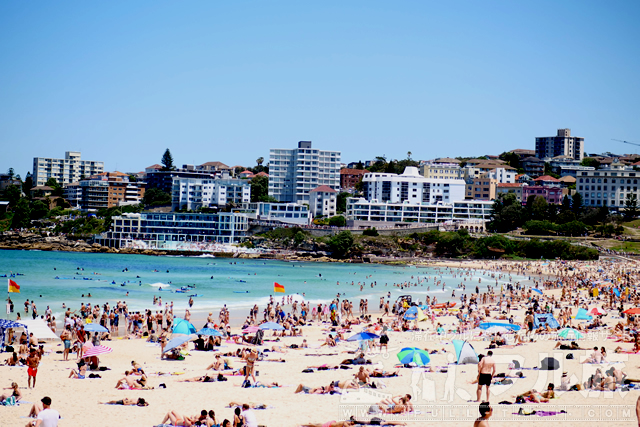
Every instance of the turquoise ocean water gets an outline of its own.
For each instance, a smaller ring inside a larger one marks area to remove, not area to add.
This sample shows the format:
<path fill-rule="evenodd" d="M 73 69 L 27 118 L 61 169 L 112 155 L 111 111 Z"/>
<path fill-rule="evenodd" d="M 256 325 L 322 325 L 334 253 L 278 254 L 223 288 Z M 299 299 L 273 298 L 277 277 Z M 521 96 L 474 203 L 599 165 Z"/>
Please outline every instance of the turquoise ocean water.
<path fill-rule="evenodd" d="M 179 315 L 188 307 L 189 295 L 196 294 L 192 313 L 216 311 L 226 303 L 233 315 L 235 307 L 244 315 L 247 308 L 257 304 L 262 311 L 272 294 L 279 299 L 283 294 L 273 294 L 273 283 L 277 282 L 285 286 L 286 294 L 305 294 L 305 300 L 313 303 L 328 302 L 340 292 L 357 307 L 360 298 L 369 298 L 369 309 L 376 307 L 380 297 L 390 291 L 394 301 L 398 295 L 409 293 L 424 302 L 426 295 L 438 296 L 438 301 L 450 300 L 452 290 L 462 283 L 466 284 L 468 292 L 473 292 L 478 284 L 482 291 L 488 285 L 496 285 L 496 279 L 478 272 L 465 282 L 460 275 L 454 278 L 455 271 L 446 274 L 431 267 L 408 267 L 373 264 L 290 262 L 271 260 L 250 260 L 207 257 L 157 256 L 59 252 L 0 250 L 0 275 L 21 274 L 11 278 L 21 286 L 21 293 L 10 294 L 15 305 L 14 314 L 0 316 L 15 319 L 15 311 L 20 310 L 24 317 L 23 304 L 26 299 L 35 300 L 39 314 L 43 314 L 48 304 L 58 320 L 62 318 L 62 302 L 74 310 L 79 308 L 81 302 L 96 304 L 109 302 L 111 306 L 118 301 L 125 300 L 131 310 L 153 309 L 153 296 L 162 296 L 162 303 L 174 301 L 174 312 Z M 391 285 L 395 283 L 417 282 L 418 277 L 430 279 L 409 290 L 401 290 Z M 435 289 L 433 276 L 445 282 L 445 290 Z M 185 293 L 175 293 L 178 288 L 195 285 L 195 289 L 191 289 Z M 512 275 L 513 281 L 526 282 L 526 278 Z M 362 292 L 358 282 L 367 283 Z M 502 278 L 499 283 L 506 283 L 509 278 Z M 378 285 L 371 289 L 374 280 Z"/>

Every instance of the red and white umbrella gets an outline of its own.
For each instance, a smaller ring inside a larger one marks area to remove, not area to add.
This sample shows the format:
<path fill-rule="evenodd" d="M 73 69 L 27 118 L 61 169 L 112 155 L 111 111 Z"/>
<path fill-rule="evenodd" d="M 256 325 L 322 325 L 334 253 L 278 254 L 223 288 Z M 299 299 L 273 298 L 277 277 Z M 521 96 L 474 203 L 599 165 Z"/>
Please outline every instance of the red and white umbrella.
<path fill-rule="evenodd" d="M 589 314 L 594 315 L 604 315 L 607 313 L 601 309 L 597 308 L 599 307 L 594 307 L 589 313 Z"/>
<path fill-rule="evenodd" d="M 99 345 L 101 346 L 95 346 L 90 348 L 84 353 L 83 358 L 86 358 L 111 353 L 113 350 L 110 348 L 105 346 Z"/>

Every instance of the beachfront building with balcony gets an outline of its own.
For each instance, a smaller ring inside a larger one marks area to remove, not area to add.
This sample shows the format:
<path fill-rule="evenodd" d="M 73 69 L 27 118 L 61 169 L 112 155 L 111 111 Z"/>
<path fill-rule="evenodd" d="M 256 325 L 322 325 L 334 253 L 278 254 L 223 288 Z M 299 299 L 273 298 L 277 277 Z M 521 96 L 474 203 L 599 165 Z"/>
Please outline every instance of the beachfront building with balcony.
<path fill-rule="evenodd" d="M 45 185 L 48 179 L 53 178 L 61 185 L 78 181 L 83 178 L 98 174 L 104 172 L 104 162 L 88 160 L 81 160 L 81 152 L 66 151 L 64 159 L 37 157 L 33 158 L 33 170 L 32 177 L 34 186 L 41 186 Z"/>
<path fill-rule="evenodd" d="M 296 149 L 271 149 L 269 160 L 269 196 L 273 197 L 279 202 L 292 202 L 302 204 L 309 203 L 310 191 L 318 186 L 325 185 L 336 191 L 340 191 L 340 152 L 321 150 L 312 147 L 312 141 L 300 141 Z"/>
<path fill-rule="evenodd" d="M 284 224 L 305 226 L 309 224 L 311 217 L 308 206 L 294 203 L 282 203 L 256 202 L 254 203 L 244 203 L 239 208 L 233 210 L 246 214 L 249 219 L 259 221 L 263 221 L 271 223 L 275 222 Z"/>
<path fill-rule="evenodd" d="M 640 173 L 629 166 L 616 162 L 606 167 L 602 167 L 597 170 L 579 172 L 577 177 L 576 190 L 582 196 L 584 205 L 589 207 L 600 206 L 607 206 L 614 209 L 624 207 L 625 202 L 627 195 L 634 194 L 640 199 L 639 185 Z"/>
<path fill-rule="evenodd" d="M 211 214 L 183 213 L 172 212 L 172 213 L 129 213 L 113 217 L 110 230 L 94 237 L 95 241 L 105 246 L 120 248 L 175 250 L 202 251 L 216 250 L 216 245 L 223 244 L 240 243 L 246 239 L 248 227 L 248 215 L 237 213 L 215 213 Z"/>
<path fill-rule="evenodd" d="M 78 206 L 83 212 L 96 212 L 99 210 L 119 206 L 137 204 L 141 202 L 145 192 L 145 183 L 138 181 L 130 181 L 128 175 L 120 172 L 106 172 L 81 180 L 78 184 L 79 190 L 74 183 L 67 186 L 66 194 L 71 195 L 77 200 L 79 195 Z"/>
<path fill-rule="evenodd" d="M 243 179 L 236 179 L 230 178 L 226 179 L 200 178 L 189 178 L 177 177 L 173 179 L 173 184 L 171 193 L 172 197 L 172 210 L 178 210 L 182 209 L 191 210 L 197 210 L 202 208 L 215 207 L 224 207 L 227 205 L 237 205 L 250 202 L 251 194 L 251 190 L 250 181 Z"/>

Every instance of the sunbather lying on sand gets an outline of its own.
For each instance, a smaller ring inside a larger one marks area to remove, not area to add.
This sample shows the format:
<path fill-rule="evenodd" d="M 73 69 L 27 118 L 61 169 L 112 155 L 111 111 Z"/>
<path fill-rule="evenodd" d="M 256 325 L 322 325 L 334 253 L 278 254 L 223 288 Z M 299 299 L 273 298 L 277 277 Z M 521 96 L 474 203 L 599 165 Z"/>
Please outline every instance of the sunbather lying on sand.
<path fill-rule="evenodd" d="M 147 406 L 149 405 L 145 400 L 144 398 L 131 399 L 129 398 L 125 398 L 121 400 L 114 400 L 106 402 L 101 402 L 104 404 L 118 405 L 133 406 L 133 405 L 140 406 Z"/>

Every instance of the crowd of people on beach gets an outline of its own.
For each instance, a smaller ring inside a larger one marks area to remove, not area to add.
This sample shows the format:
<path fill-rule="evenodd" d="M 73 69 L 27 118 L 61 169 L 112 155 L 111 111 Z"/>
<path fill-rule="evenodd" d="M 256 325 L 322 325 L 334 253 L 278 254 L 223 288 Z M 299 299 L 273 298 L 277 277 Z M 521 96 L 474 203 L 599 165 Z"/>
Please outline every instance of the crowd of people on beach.
<path fill-rule="evenodd" d="M 379 298 L 378 313 L 370 313 L 368 298 L 348 299 L 340 292 L 331 302 L 312 304 L 302 295 L 290 295 L 277 299 L 272 296 L 262 311 L 257 305 L 252 306 L 239 331 L 232 327 L 230 310 L 224 305 L 216 316 L 211 312 L 200 326 L 217 332 L 209 335 L 200 333 L 190 348 L 189 340 L 165 352 L 174 324 L 191 321 L 190 309 L 177 317 L 173 304 L 154 296 L 152 307 L 141 311 L 129 311 L 126 301 L 100 304 L 82 303 L 76 311 L 66 305 L 62 322 L 57 322 L 48 306 L 42 317 L 59 335 L 63 344 L 62 357 L 66 362 L 74 352 L 77 368 L 70 370 L 69 378 L 81 380 L 93 375 L 99 378 L 102 367 L 98 356 L 82 357 L 87 349 L 114 338 L 146 340 L 159 346 L 161 359 L 183 358 L 188 351 L 214 351 L 215 355 L 207 374 L 182 380 L 186 382 L 223 382 L 232 376 L 242 376 L 242 387 L 281 388 L 281 382 L 259 382 L 256 377 L 258 363 L 285 362 L 280 355 L 309 347 L 307 341 L 289 346 L 266 344 L 262 326 L 274 322 L 277 326 L 269 338 L 304 337 L 307 325 L 321 325 L 327 336 L 318 349 L 340 346 L 354 329 L 375 335 L 378 339 L 360 341 L 353 357 L 335 366 L 311 365 L 308 370 L 341 369 L 355 364 L 358 372 L 323 385 L 314 386 L 299 384 L 293 393 L 334 395 L 364 388 L 376 388 L 376 379 L 400 376 L 400 370 L 415 366 L 401 365 L 395 372 L 367 366 L 372 361 L 366 356 L 372 349 L 387 350 L 391 334 L 413 331 L 436 335 L 468 333 L 471 338 L 488 341 L 488 353 L 478 355 L 476 385 L 480 416 L 474 425 L 487 425 L 492 412 L 490 387 L 521 375 L 498 375 L 492 351 L 508 346 L 525 346 L 544 336 L 558 337 L 560 330 L 567 328 L 580 332 L 604 333 L 619 344 L 613 353 L 640 353 L 640 308 L 640 295 L 634 287 L 640 276 L 627 262 L 593 263 L 550 261 L 542 262 L 478 263 L 472 267 L 465 266 L 431 267 L 430 274 L 414 274 L 410 280 L 390 285 L 407 293 L 393 301 L 389 289 Z M 544 403 L 558 397 L 557 393 L 575 390 L 612 391 L 631 388 L 640 381 L 631 379 L 617 366 L 609 366 L 605 346 L 597 346 L 579 363 L 597 366 L 594 373 L 578 382 L 565 371 L 558 387 L 550 383 L 545 391 L 530 390 L 513 396 L 513 403 Z M 250 403 L 235 402 L 233 416 L 219 422 L 213 410 L 202 410 L 199 414 L 187 415 L 175 410 L 169 411 L 161 422 L 179 426 L 204 425 L 257 426 L 256 418 Z M 5 343 L 12 351 L 4 363 L 9 366 L 28 365 L 28 388 L 35 387 L 38 368 L 45 351 L 32 334 L 16 336 L 10 328 Z M 142 390 L 156 387 L 140 365 L 132 360 L 132 365 L 115 383 L 115 389 Z M 392 416 L 414 412 L 410 393 L 378 402 L 372 410 L 372 414 Z M 364 281 L 347 281 L 335 284 L 338 289 L 348 286 L 361 290 L 387 287 L 366 276 Z M 434 296 L 422 292 L 417 299 L 411 298 L 411 290 L 452 289 L 451 299 L 443 304 Z M 480 327 L 486 321 L 523 328 L 518 334 L 512 330 L 488 333 Z M 365 425 L 381 418 L 350 420 L 303 424 L 327 426 Z M 18 401 L 24 396 L 14 381 L 0 397 L 0 401 Z M 149 403 L 141 397 L 103 402 L 110 405 L 145 406 Z M 51 414 L 51 399 L 44 397 L 40 405 L 34 405 L 30 415 Z M 549 350 L 584 351 L 574 340 L 570 345 L 558 340 Z M 107 332 L 87 332 L 86 327 L 91 324 L 103 325 Z M 25 301 L 24 314 L 37 313 L 34 302 Z M 223 342 L 239 345 L 235 351 L 220 352 Z M 575 316 L 595 307 L 596 311 L 581 322 Z M 558 322 L 539 322 L 540 315 L 547 315 Z M 513 275 L 529 278 L 526 284 L 513 280 Z M 445 274 L 460 283 L 445 283 L 442 278 Z M 388 425 L 403 425 L 400 421 L 386 420 Z"/>

